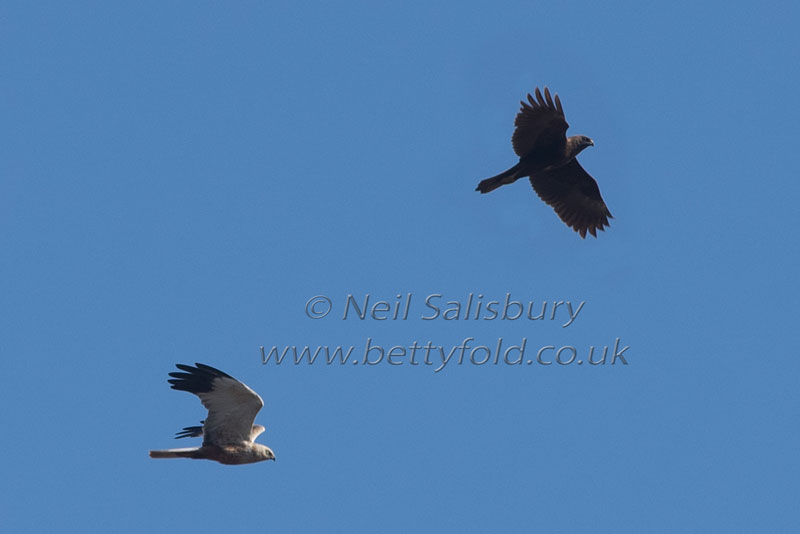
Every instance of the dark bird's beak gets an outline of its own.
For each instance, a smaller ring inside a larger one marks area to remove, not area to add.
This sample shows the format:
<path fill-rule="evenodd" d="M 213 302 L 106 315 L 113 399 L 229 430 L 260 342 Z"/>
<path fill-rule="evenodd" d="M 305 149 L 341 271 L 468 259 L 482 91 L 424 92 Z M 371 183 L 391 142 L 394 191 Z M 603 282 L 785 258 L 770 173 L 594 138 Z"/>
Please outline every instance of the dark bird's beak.
<path fill-rule="evenodd" d="M 594 141 L 591 139 L 589 139 L 589 145 L 594 146 Z"/>

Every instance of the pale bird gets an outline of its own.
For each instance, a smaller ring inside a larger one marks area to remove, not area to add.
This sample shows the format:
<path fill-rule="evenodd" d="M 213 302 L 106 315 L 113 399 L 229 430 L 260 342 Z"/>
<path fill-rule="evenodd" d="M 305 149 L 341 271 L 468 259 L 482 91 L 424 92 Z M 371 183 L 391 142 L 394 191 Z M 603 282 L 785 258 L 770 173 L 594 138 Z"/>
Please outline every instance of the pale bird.
<path fill-rule="evenodd" d="M 194 367 L 177 363 L 176 368 L 186 372 L 172 372 L 168 381 L 173 389 L 190 392 L 198 396 L 209 412 L 202 427 L 185 427 L 183 431 L 177 434 L 176 438 L 203 436 L 202 447 L 150 451 L 150 458 L 185 458 L 214 460 L 224 464 L 244 464 L 276 459 L 273 452 L 269 447 L 253 442 L 265 430 L 264 426 L 254 424 L 255 417 L 264 404 L 260 396 L 246 385 L 227 374 L 207 365 L 196 363 Z"/>

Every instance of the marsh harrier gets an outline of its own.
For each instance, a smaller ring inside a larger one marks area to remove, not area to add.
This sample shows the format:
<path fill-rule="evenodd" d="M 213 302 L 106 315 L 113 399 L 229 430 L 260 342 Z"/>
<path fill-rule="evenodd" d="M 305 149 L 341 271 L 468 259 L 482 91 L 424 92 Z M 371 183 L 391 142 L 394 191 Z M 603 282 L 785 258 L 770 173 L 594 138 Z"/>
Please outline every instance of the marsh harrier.
<path fill-rule="evenodd" d="M 535 99 L 528 93 L 527 102 L 522 101 L 520 110 L 515 120 L 515 130 L 512 137 L 513 149 L 520 159 L 518 164 L 498 175 L 481 181 L 475 190 L 488 193 L 503 185 L 512 183 L 522 177 L 528 176 L 535 191 L 542 200 L 554 208 L 560 219 L 584 238 L 587 232 L 596 237 L 596 230 L 604 230 L 604 226 L 609 226 L 608 218 L 613 218 L 602 198 L 597 183 L 576 160 L 577 155 L 588 146 L 594 146 L 594 142 L 588 137 L 582 135 L 566 137 L 568 127 L 559 96 L 551 97 L 549 89 L 545 87 L 543 96 L 539 88 L 535 89 Z"/>
<path fill-rule="evenodd" d="M 263 426 L 254 424 L 255 416 L 263 406 L 263 401 L 260 396 L 246 385 L 227 374 L 207 365 L 196 363 L 194 367 L 181 364 L 175 366 L 183 372 L 172 372 L 168 381 L 173 389 L 190 392 L 198 396 L 209 412 L 202 427 L 185 427 L 183 431 L 177 434 L 176 438 L 203 436 L 202 447 L 150 451 L 150 458 L 185 458 L 214 460 L 224 464 L 244 464 L 276 459 L 273 452 L 269 447 L 254 442 L 255 438 L 266 430 Z"/>

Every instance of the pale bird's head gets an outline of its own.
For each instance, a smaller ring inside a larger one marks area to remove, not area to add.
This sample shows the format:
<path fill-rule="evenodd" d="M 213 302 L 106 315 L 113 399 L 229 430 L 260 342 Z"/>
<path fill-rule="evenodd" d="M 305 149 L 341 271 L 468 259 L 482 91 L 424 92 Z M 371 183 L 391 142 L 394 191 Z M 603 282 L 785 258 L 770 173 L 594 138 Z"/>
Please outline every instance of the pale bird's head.
<path fill-rule="evenodd" d="M 276 458 L 273 451 L 268 447 L 264 446 L 263 445 L 260 451 L 263 458 L 263 460 L 276 460 Z"/>

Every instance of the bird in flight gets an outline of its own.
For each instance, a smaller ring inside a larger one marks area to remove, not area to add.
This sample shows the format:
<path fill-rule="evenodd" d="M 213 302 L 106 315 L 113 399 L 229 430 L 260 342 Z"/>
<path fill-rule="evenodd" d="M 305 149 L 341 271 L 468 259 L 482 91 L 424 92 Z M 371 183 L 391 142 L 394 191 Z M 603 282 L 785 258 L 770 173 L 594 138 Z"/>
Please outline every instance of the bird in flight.
<path fill-rule="evenodd" d="M 535 99 L 528 93 L 527 102 L 522 101 L 520 110 L 515 119 L 515 130 L 512 137 L 513 149 L 520 159 L 519 163 L 498 175 L 481 181 L 475 190 L 488 193 L 503 185 L 512 183 L 528 175 L 534 190 L 543 201 L 552 206 L 562 221 L 585 238 L 587 231 L 596 238 L 596 230 L 604 230 L 604 226 L 609 226 L 608 218 L 613 218 L 602 198 L 596 182 L 577 161 L 576 157 L 584 148 L 595 145 L 590 138 L 582 135 L 566 137 L 568 127 L 559 96 L 551 97 L 549 89 L 544 87 L 544 97 L 539 89 L 535 89 Z"/>
<path fill-rule="evenodd" d="M 152 450 L 149 454 L 151 458 L 179 458 L 208 459 L 231 465 L 252 463 L 268 460 L 275 460 L 275 455 L 270 448 L 253 441 L 266 430 L 264 426 L 254 424 L 255 416 L 263 406 L 263 401 L 260 396 L 246 385 L 227 374 L 207 365 L 196 363 L 195 367 L 181 364 L 175 366 L 183 372 L 168 373 L 172 378 L 168 380 L 172 389 L 189 392 L 197 395 L 208 410 L 208 414 L 202 426 L 185 427 L 182 432 L 177 433 L 176 438 L 203 436 L 203 442 L 201 447 L 160 450 Z"/>

